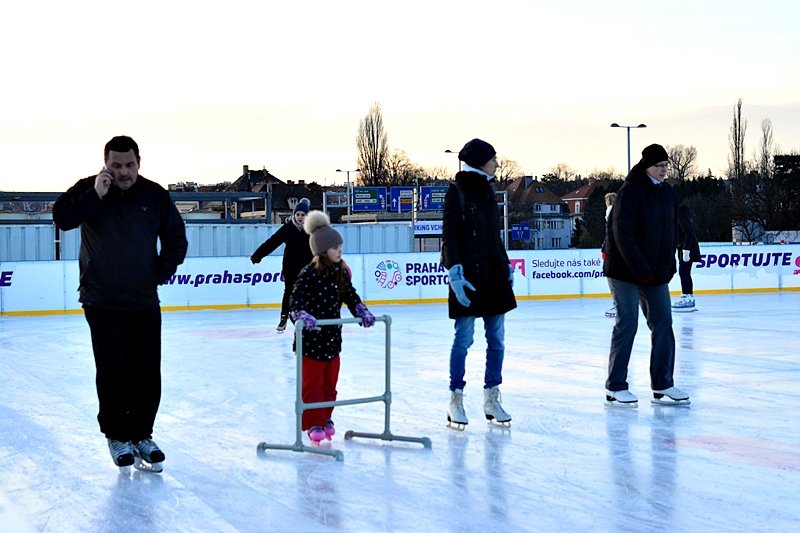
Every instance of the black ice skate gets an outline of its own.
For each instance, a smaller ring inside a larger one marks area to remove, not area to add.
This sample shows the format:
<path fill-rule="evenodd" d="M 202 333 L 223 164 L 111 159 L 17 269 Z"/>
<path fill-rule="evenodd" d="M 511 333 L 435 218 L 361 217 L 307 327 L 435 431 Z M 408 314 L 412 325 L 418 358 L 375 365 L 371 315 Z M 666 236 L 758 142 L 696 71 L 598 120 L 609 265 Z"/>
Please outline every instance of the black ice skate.
<path fill-rule="evenodd" d="M 121 473 L 126 474 L 130 474 L 130 466 L 134 464 L 134 455 L 135 451 L 133 445 L 129 442 L 125 442 L 112 439 L 107 439 L 109 450 L 116 466 L 118 466 Z"/>
<path fill-rule="evenodd" d="M 279 323 L 276 329 L 277 333 L 284 333 L 287 324 L 288 316 L 284 315 L 281 315 Z"/>
<path fill-rule="evenodd" d="M 133 466 L 138 470 L 148 472 L 159 473 L 163 471 L 163 463 L 165 456 L 152 439 L 145 439 L 133 444 L 134 454 L 134 459 Z"/>

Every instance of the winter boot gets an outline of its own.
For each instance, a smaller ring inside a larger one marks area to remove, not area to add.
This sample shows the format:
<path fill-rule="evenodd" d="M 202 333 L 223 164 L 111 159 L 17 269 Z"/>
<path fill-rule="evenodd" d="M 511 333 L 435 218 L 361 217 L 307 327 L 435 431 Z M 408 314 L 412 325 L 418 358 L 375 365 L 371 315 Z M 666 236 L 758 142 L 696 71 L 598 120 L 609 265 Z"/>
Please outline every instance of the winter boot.
<path fill-rule="evenodd" d="M 287 315 L 281 315 L 279 323 L 276 329 L 277 333 L 282 333 L 285 331 L 287 323 L 288 317 Z"/>
<path fill-rule="evenodd" d="M 510 427 L 511 416 L 501 407 L 499 386 L 495 386 L 490 388 L 484 388 L 484 412 L 487 420 L 491 421 L 493 420 L 497 423 L 506 427 Z"/>
<path fill-rule="evenodd" d="M 613 391 L 606 390 L 606 405 L 612 406 L 629 407 L 638 407 L 638 398 L 627 390 Z"/>
<path fill-rule="evenodd" d="M 468 423 L 468 422 L 463 405 L 463 389 L 456 389 L 455 391 L 451 391 L 451 400 L 448 409 L 447 417 L 448 425 L 454 428 L 454 429 L 463 430 Z"/>

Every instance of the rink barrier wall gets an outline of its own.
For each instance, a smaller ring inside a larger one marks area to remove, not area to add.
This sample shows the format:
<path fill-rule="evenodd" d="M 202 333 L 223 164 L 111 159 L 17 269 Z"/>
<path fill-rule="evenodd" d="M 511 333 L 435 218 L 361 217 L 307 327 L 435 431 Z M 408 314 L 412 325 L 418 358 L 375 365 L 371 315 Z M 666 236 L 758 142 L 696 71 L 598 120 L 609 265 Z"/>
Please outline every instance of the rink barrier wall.
<path fill-rule="evenodd" d="M 279 308 L 284 286 L 280 272 L 281 256 L 270 255 L 254 266 L 247 257 L 217 257 L 187 258 L 170 281 L 158 289 L 164 311 L 184 310 L 258 308 Z M 696 294 L 751 292 L 800 291 L 800 244 L 745 246 L 724 245 L 706 249 L 701 262 L 693 265 L 692 274 Z M 434 252 L 412 253 L 349 254 L 344 258 L 351 268 L 354 285 L 360 296 L 370 305 L 443 303 L 447 298 L 448 271 L 439 264 L 439 254 Z M 515 268 L 514 291 L 519 300 L 609 297 L 608 285 L 603 273 L 599 249 L 570 249 L 563 250 L 509 251 L 510 261 Z M 61 261 L 0 262 L 0 316 L 76 313 L 82 312 L 78 297 L 78 264 L 76 260 Z M 669 284 L 671 293 L 680 295 L 680 281 L 677 273 Z"/>

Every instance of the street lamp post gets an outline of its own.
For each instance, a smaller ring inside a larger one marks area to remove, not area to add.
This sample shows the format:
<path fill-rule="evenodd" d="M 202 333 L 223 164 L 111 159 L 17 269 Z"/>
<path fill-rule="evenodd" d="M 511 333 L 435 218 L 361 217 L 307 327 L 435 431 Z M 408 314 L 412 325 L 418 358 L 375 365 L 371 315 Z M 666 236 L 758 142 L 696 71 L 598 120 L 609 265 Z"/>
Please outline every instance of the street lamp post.
<path fill-rule="evenodd" d="M 630 132 L 631 128 L 643 128 L 647 127 L 645 124 L 641 123 L 637 126 L 632 126 L 620 125 L 617 123 L 612 123 L 609 127 L 616 128 L 626 128 L 627 132 L 627 159 L 628 173 L 630 173 L 631 166 L 630 159 L 631 150 L 630 147 Z"/>
<path fill-rule="evenodd" d="M 349 176 L 350 172 L 360 172 L 360 169 L 346 170 L 336 169 L 336 172 L 346 172 L 346 186 L 348 198 L 347 201 L 347 216 L 351 215 L 352 192 L 351 188 L 351 184 Z"/>
<path fill-rule="evenodd" d="M 458 156 L 458 152 L 450 150 L 451 149 L 447 149 L 446 148 L 445 153 L 452 154 L 456 154 L 454 155 Z M 461 170 L 461 161 L 459 160 L 457 160 L 458 168 L 457 172 L 460 172 Z"/>

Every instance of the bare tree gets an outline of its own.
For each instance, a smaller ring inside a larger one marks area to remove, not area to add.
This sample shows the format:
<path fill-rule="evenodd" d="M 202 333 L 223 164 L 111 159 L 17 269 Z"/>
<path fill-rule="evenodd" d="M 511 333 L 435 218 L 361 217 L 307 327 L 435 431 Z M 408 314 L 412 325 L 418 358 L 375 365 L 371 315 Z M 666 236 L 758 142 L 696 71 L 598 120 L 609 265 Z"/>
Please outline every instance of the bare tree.
<path fill-rule="evenodd" d="M 360 123 L 357 139 L 358 159 L 358 165 L 361 170 L 360 181 L 363 185 L 386 185 L 388 174 L 387 168 L 388 162 L 388 144 L 387 135 L 384 129 L 382 113 L 380 105 L 376 101 Z"/>
<path fill-rule="evenodd" d="M 762 135 L 758 151 L 756 157 L 756 165 L 762 177 L 768 180 L 774 175 L 774 157 L 776 153 L 773 137 L 773 131 L 771 119 L 766 118 L 761 121 L 761 129 Z"/>
<path fill-rule="evenodd" d="M 696 165 L 697 157 L 697 150 L 695 146 L 674 145 L 676 146 L 667 146 L 666 149 L 669 157 L 670 169 L 668 173 L 668 177 L 676 181 L 681 182 L 688 178 L 697 174 L 697 169 Z"/>
<path fill-rule="evenodd" d="M 569 166 L 563 163 L 559 163 L 550 170 L 549 174 L 553 176 L 556 180 L 565 181 L 575 179 L 577 175 L 576 171 Z"/>
<path fill-rule="evenodd" d="M 729 162 L 728 178 L 742 179 L 746 173 L 745 151 L 744 142 L 747 125 L 747 121 L 742 119 L 742 107 L 743 101 L 740 97 L 734 110 L 733 121 L 729 135 L 729 144 L 731 151 Z"/>
<path fill-rule="evenodd" d="M 523 174 L 521 168 L 517 162 L 513 160 L 502 158 L 498 158 L 498 167 L 495 175 L 499 187 L 504 188 L 511 182 Z"/>
<path fill-rule="evenodd" d="M 412 163 L 405 151 L 399 150 L 392 150 L 387 159 L 387 180 L 386 185 L 413 185 L 421 179 L 425 180 L 426 174 L 424 169 Z"/>

